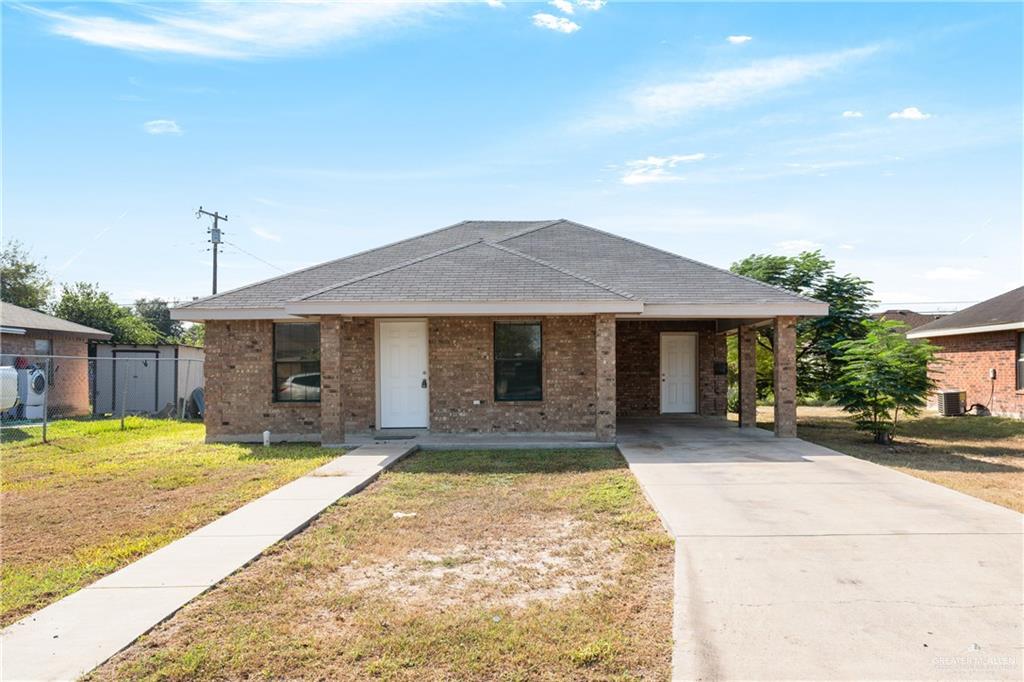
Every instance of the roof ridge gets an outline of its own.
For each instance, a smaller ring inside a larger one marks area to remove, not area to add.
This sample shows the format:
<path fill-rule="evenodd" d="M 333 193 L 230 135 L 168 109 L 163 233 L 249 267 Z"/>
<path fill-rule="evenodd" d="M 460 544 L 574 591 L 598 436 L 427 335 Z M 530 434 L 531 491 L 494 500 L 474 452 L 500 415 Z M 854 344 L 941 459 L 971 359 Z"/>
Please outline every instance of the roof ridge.
<path fill-rule="evenodd" d="M 420 234 L 415 235 L 383 245 L 338 258 L 326 261 L 275 276 L 228 290 L 200 298 L 183 304 L 174 308 L 184 308 L 191 307 L 209 300 L 278 280 L 298 274 L 343 261 L 425 237 L 446 231 L 474 221 L 470 220 L 464 220 L 459 222 Z"/>
<path fill-rule="evenodd" d="M 550 227 L 563 222 L 567 222 L 567 219 L 563 218 L 549 221 L 535 221 L 541 223 L 541 224 L 522 229 L 509 235 L 506 235 L 490 243 L 496 244 L 536 231 Z"/>
<path fill-rule="evenodd" d="M 420 256 L 368 273 L 306 293 L 300 296 L 290 299 L 290 302 L 302 301 L 327 292 L 347 286 L 360 281 L 384 274 L 458 250 L 483 242 L 481 237 Z"/>
<path fill-rule="evenodd" d="M 618 289 L 588 276 L 583 275 L 533 256 L 521 252 L 510 247 L 504 246 L 497 242 L 485 242 L 486 245 L 526 259 L 585 282 L 592 285 L 606 290 L 623 298 L 630 300 L 639 300 L 635 295 L 627 291 Z"/>
<path fill-rule="evenodd" d="M 823 303 L 822 301 L 797 293 L 783 287 L 765 282 L 712 265 L 690 258 L 619 235 L 571 220 L 564 221 L 597 233 L 612 237 L 667 255 L 704 267 L 748 281 L 798 298 L 808 302 Z"/>

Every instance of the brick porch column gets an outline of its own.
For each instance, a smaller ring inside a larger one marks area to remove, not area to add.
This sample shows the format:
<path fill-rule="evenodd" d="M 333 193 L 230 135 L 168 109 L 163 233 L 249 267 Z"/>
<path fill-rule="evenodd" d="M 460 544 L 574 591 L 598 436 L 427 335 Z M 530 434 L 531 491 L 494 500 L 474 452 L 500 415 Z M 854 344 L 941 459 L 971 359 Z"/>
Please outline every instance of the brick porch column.
<path fill-rule="evenodd" d="M 791 316 L 781 316 L 774 319 L 774 391 L 775 395 L 774 418 L 774 428 L 776 437 L 796 437 L 796 318 Z"/>
<path fill-rule="evenodd" d="M 320 403 L 321 441 L 322 445 L 339 445 L 345 442 L 341 387 L 342 369 L 341 319 L 337 316 L 325 316 L 320 319 L 320 345 L 321 389 Z"/>
<path fill-rule="evenodd" d="M 602 441 L 614 441 L 616 436 L 616 324 L 614 314 L 597 314 L 595 318 L 596 370 L 596 437 Z"/>
<path fill-rule="evenodd" d="M 739 374 L 738 378 L 739 396 L 739 428 L 756 427 L 756 356 L 757 330 L 751 326 L 740 326 L 737 333 Z"/>

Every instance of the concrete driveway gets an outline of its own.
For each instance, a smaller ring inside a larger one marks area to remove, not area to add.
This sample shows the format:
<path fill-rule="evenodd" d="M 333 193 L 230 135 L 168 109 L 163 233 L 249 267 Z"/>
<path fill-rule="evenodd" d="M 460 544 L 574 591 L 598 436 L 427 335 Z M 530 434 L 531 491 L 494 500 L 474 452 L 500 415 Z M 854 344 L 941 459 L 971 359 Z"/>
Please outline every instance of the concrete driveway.
<path fill-rule="evenodd" d="M 1022 679 L 1022 518 L 1021 514 L 898 472 L 796 439 L 776 439 L 767 431 L 726 426 L 724 422 L 654 420 L 619 423 L 619 448 L 676 541 L 674 678 L 687 680 L 982 679 Z"/>

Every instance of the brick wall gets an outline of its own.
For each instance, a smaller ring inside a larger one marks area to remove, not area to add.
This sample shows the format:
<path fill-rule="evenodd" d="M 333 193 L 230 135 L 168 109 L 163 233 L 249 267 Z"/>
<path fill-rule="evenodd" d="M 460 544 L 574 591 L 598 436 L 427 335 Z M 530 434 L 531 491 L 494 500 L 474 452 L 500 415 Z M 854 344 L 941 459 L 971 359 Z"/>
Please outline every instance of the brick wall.
<path fill-rule="evenodd" d="M 365 432 L 374 427 L 376 422 L 375 323 L 372 318 L 342 318 L 342 374 L 344 381 L 342 386 L 344 422 L 345 433 Z"/>
<path fill-rule="evenodd" d="M 244 320 L 240 321 L 207 321 L 205 333 L 205 395 L 207 410 L 205 419 L 207 440 L 259 439 L 263 430 L 270 429 L 278 438 L 318 440 L 320 430 L 320 405 L 316 403 L 273 403 L 272 368 L 272 322 L 265 320 Z"/>
<path fill-rule="evenodd" d="M 596 381 L 595 318 L 591 316 L 574 317 L 510 318 L 473 317 L 453 318 L 430 318 L 429 324 L 430 422 L 432 432 L 501 432 L 534 431 L 595 433 L 596 419 Z M 542 319 L 543 401 L 498 402 L 494 401 L 493 324 L 495 320 Z M 474 405 L 473 400 L 481 400 L 481 405 Z"/>
<path fill-rule="evenodd" d="M 975 403 L 986 404 L 993 414 L 1024 418 L 1024 392 L 1016 391 L 1016 357 L 1017 331 L 1008 331 L 932 338 L 930 342 L 942 349 L 937 355 L 939 361 L 932 368 L 931 374 L 941 389 L 958 389 L 967 391 L 968 406 Z M 989 371 L 996 368 L 996 381 L 989 380 Z M 936 403 L 933 398 L 929 405 L 934 408 Z"/>
<path fill-rule="evenodd" d="M 66 357 L 53 360 L 52 383 L 47 397 L 48 411 L 52 418 L 89 415 L 90 411 L 88 341 L 86 337 L 55 333 L 29 331 L 26 335 L 0 335 L 0 352 L 4 357 L 4 364 L 13 363 L 14 356 L 25 355 L 30 363 L 41 363 L 42 359 L 34 357 L 36 339 L 51 340 L 52 355 Z"/>
<path fill-rule="evenodd" d="M 618 417 L 651 416 L 660 414 L 660 332 L 689 331 L 698 332 L 698 414 L 709 416 L 724 416 L 726 412 L 726 376 L 715 376 L 713 370 L 715 360 L 726 361 L 725 337 L 715 333 L 715 323 L 709 321 L 662 320 L 618 320 L 617 325 L 616 352 L 616 389 Z"/>

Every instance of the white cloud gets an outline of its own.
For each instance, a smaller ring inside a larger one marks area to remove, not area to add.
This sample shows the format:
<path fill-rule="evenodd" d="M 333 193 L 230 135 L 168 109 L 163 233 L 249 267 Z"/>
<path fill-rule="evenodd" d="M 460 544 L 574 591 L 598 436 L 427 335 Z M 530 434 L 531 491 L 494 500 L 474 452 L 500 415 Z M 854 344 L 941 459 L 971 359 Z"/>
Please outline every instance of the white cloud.
<path fill-rule="evenodd" d="M 730 43 L 736 45 L 747 43 L 753 39 L 752 36 L 746 35 L 730 35 L 725 39 Z"/>
<path fill-rule="evenodd" d="M 839 244 L 839 248 L 843 250 L 855 250 L 855 246 L 852 244 L 847 243 Z"/>
<path fill-rule="evenodd" d="M 185 2 L 166 5 L 117 4 L 133 13 L 130 17 L 24 7 L 28 11 L 46 19 L 54 33 L 92 44 L 133 52 L 184 54 L 210 58 L 240 59 L 279 56 L 303 52 L 346 39 L 353 39 L 370 30 L 398 25 L 433 8 L 434 2 L 365 2 L 351 3 L 310 1 L 291 2 Z"/>
<path fill-rule="evenodd" d="M 600 9 L 607 4 L 607 0 L 577 0 L 577 4 L 584 8 L 593 11 L 601 10 Z"/>
<path fill-rule="evenodd" d="M 569 0 L 551 0 L 548 4 L 554 7 L 563 13 L 570 15 L 574 14 L 574 8 L 572 4 Z"/>
<path fill-rule="evenodd" d="M 534 25 L 539 27 L 561 32 L 566 34 L 570 34 L 580 29 L 579 25 L 572 21 L 563 17 L 559 17 L 546 13 L 537 13 L 532 17 Z"/>
<path fill-rule="evenodd" d="M 889 113 L 889 119 L 920 120 L 924 120 L 931 118 L 932 114 L 925 113 L 916 107 L 908 107 L 900 111 Z"/>
<path fill-rule="evenodd" d="M 626 162 L 627 171 L 621 178 L 622 183 L 630 185 L 679 181 L 685 178 L 671 172 L 678 164 L 700 161 L 707 157 L 703 152 L 683 155 L 673 155 L 664 157 L 650 156 L 645 159 L 634 160 Z"/>
<path fill-rule="evenodd" d="M 618 107 L 609 113 L 598 114 L 583 123 L 585 127 L 609 130 L 623 130 L 647 125 L 670 123 L 681 117 L 702 109 L 736 106 L 748 101 L 826 74 L 868 57 L 878 50 L 876 45 L 827 53 L 759 60 L 745 67 L 715 71 L 684 80 L 643 86 L 626 92 L 619 99 Z"/>
<path fill-rule="evenodd" d="M 503 8 L 506 6 L 502 0 L 486 0 L 487 5 L 493 8 Z"/>
<path fill-rule="evenodd" d="M 146 132 L 152 135 L 161 135 L 165 134 L 182 135 L 183 131 L 176 121 L 167 119 L 159 119 L 146 122 L 142 125 Z"/>
<path fill-rule="evenodd" d="M 984 273 L 980 271 L 972 268 L 942 266 L 931 269 L 925 272 L 924 277 L 929 280 L 944 281 L 968 281 L 976 279 Z"/>
<path fill-rule="evenodd" d="M 823 244 L 807 240 L 799 239 L 779 241 L 775 245 L 775 249 L 784 255 L 797 255 L 806 251 L 814 251 L 823 248 Z"/>
<path fill-rule="evenodd" d="M 864 114 L 859 111 L 847 110 L 842 113 L 842 118 L 863 118 Z"/>
<path fill-rule="evenodd" d="M 256 226 L 250 228 L 255 235 L 265 240 L 278 242 L 281 241 L 281 236 L 263 228 Z"/>

